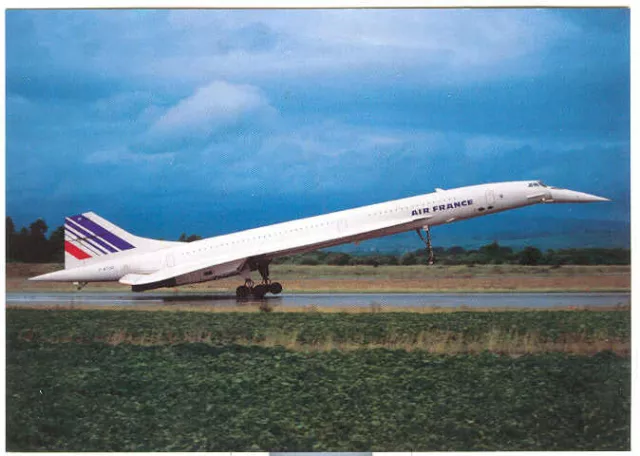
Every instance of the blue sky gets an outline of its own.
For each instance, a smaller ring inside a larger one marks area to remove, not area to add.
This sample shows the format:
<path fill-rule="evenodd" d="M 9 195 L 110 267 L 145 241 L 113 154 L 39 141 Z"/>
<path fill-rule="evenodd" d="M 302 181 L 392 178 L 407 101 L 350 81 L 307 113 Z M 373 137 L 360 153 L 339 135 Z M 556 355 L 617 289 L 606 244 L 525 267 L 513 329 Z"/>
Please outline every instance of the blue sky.
<path fill-rule="evenodd" d="M 477 245 L 493 239 L 519 245 L 629 245 L 630 189 L 630 89 L 629 12 L 625 9 L 407 9 L 355 10 L 11 10 L 6 13 L 7 142 L 6 155 L 6 210 L 19 226 L 43 216 L 52 228 L 61 224 L 64 216 L 91 210 L 139 235 L 175 239 L 183 232 L 208 236 L 432 191 L 436 187 L 447 188 L 494 181 L 531 179 L 613 198 L 612 204 L 532 207 L 439 228 L 440 245 Z M 395 241 L 412 249 L 421 245 L 408 236 Z"/>

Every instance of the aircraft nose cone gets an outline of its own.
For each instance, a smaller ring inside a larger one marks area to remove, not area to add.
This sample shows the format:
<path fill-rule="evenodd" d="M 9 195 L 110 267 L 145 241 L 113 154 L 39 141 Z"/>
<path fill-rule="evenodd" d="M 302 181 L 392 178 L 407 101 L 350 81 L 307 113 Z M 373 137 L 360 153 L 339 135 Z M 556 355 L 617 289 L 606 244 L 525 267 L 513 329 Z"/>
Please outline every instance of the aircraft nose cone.
<path fill-rule="evenodd" d="M 575 193 L 579 193 L 579 196 L 580 202 L 604 202 L 611 201 L 610 199 L 590 194 L 578 192 Z"/>
<path fill-rule="evenodd" d="M 551 193 L 554 202 L 563 203 L 579 203 L 602 202 L 610 201 L 610 199 L 586 193 L 571 190 L 563 189 L 553 189 Z"/>

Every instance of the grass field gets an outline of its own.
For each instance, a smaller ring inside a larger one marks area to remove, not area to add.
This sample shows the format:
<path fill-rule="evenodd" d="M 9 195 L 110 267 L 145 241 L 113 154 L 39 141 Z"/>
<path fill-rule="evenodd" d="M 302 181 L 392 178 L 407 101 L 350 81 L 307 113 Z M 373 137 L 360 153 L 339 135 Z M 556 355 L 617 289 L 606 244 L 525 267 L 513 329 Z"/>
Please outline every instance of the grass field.
<path fill-rule="evenodd" d="M 7 314 L 7 447 L 8 451 L 290 451 L 629 450 L 630 441 L 630 312 L 570 311 L 333 314 L 151 312 L 8 309 Z"/>
<path fill-rule="evenodd" d="M 275 265 L 271 268 L 271 277 L 283 283 L 286 292 L 447 292 L 451 292 L 548 291 L 628 291 L 630 287 L 630 266 L 564 266 L 556 268 L 548 266 L 491 265 L 463 266 L 325 266 Z M 7 291 L 73 290 L 72 285 L 41 282 L 28 282 L 26 278 L 60 269 L 64 266 L 55 264 L 7 264 Z M 201 291 L 224 292 L 234 291 L 241 281 L 238 277 L 228 279 L 180 287 L 180 291 Z M 129 288 L 115 283 L 88 284 L 86 290 L 129 290 Z"/>

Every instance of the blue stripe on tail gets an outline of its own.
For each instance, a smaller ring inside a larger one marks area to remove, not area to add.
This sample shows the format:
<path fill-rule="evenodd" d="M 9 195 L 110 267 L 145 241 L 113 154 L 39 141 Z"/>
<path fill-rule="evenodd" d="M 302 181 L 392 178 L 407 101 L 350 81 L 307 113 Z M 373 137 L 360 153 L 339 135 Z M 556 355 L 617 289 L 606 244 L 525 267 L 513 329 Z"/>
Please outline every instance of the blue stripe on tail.
<path fill-rule="evenodd" d="M 69 219 L 86 229 L 90 231 L 99 238 L 101 238 L 121 250 L 127 250 L 135 248 L 135 247 L 123 239 L 115 235 L 96 223 L 82 215 L 70 216 Z"/>

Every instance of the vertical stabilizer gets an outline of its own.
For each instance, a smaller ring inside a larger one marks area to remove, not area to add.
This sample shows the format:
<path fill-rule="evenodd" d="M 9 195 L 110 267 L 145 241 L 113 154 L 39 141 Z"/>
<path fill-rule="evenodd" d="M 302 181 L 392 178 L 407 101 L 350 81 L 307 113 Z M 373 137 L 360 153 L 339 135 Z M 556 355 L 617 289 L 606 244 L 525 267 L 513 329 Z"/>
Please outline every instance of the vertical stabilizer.
<path fill-rule="evenodd" d="M 166 241 L 160 241 L 136 236 L 131 234 L 92 212 L 88 212 L 78 215 L 70 216 L 65 218 L 65 241 L 64 245 L 65 253 L 65 269 L 75 268 L 91 262 L 97 262 L 112 259 L 117 255 L 123 255 L 133 253 L 141 253 L 153 251 L 172 246 L 178 243 Z"/>

